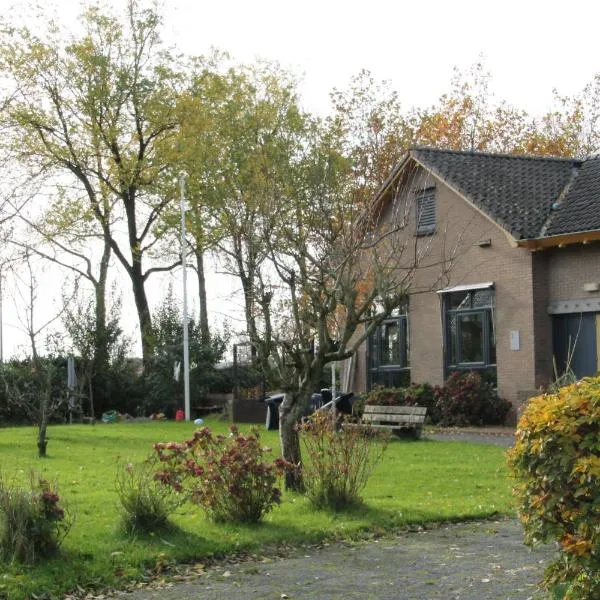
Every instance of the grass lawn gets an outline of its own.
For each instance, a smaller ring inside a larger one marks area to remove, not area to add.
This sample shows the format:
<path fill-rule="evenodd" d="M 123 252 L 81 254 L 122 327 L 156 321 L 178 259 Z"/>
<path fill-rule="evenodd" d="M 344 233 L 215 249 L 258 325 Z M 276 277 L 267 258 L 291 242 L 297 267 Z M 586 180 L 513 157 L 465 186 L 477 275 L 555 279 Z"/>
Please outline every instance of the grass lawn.
<path fill-rule="evenodd" d="M 303 497 L 284 493 L 282 504 L 269 513 L 263 523 L 257 526 L 216 525 L 206 520 L 201 510 L 193 506 L 185 506 L 174 519 L 178 529 L 168 534 L 135 539 L 124 538 L 117 530 L 119 515 L 114 485 L 117 461 L 141 460 L 148 456 L 155 441 L 182 441 L 190 437 L 195 427 L 189 423 L 150 422 L 146 423 L 52 426 L 49 431 L 48 459 L 36 457 L 35 431 L 32 427 L 2 429 L 0 436 L 0 468 L 7 479 L 16 475 L 26 480 L 31 468 L 58 482 L 61 496 L 75 514 L 75 523 L 64 543 L 62 557 L 37 566 L 3 565 L 0 581 L 0 596 L 17 600 L 45 592 L 57 596 L 79 587 L 121 586 L 125 580 L 143 579 L 148 568 L 159 568 L 174 561 L 202 562 L 206 557 L 241 551 L 257 551 L 261 545 L 283 542 L 289 544 L 315 541 L 335 537 L 355 537 L 366 531 L 382 532 L 408 525 L 435 521 L 483 518 L 500 513 L 511 513 L 514 508 L 504 462 L 504 449 L 494 446 L 453 442 L 392 440 L 382 462 L 372 476 L 364 494 L 365 506 L 350 512 L 334 513 L 314 511 Z M 277 432 L 262 431 L 263 443 L 278 449 Z M 211 428 L 225 432 L 228 425 L 215 420 L 207 423 Z"/>

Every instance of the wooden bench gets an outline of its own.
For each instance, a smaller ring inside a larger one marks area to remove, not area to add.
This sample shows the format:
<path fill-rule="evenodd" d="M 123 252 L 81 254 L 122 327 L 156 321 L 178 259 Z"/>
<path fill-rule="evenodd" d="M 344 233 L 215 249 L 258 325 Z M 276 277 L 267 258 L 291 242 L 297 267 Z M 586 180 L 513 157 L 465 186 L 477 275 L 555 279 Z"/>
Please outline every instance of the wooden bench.
<path fill-rule="evenodd" d="M 417 439 L 421 437 L 423 426 L 427 411 L 427 407 L 411 406 L 398 406 L 366 405 L 364 411 L 361 423 L 366 426 L 378 428 L 391 428 L 396 435 L 400 435 L 405 432 Z"/>

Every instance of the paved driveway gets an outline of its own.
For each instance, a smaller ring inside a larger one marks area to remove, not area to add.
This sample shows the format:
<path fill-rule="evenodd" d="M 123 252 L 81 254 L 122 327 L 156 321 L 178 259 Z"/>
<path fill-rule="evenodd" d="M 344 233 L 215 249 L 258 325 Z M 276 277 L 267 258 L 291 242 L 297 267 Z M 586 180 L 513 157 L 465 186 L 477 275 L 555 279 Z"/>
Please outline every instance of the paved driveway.
<path fill-rule="evenodd" d="M 317 549 L 300 549 L 289 558 L 257 562 L 246 562 L 215 567 L 191 582 L 175 584 L 168 588 L 139 590 L 126 596 L 128 600 L 185 600 L 189 599 L 220 600 L 342 599 L 379 600 L 528 600 L 537 597 L 536 584 L 542 577 L 543 565 L 551 553 L 549 547 L 531 551 L 523 545 L 520 526 L 516 519 L 445 526 L 427 531 L 407 533 L 376 541 L 353 544 L 337 543 Z"/>

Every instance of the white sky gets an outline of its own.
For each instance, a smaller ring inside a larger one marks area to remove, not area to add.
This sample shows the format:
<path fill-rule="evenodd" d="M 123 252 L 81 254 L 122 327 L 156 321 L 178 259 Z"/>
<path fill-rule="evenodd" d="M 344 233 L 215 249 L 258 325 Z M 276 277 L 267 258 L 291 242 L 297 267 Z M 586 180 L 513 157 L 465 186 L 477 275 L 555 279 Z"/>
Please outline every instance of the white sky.
<path fill-rule="evenodd" d="M 574 94 L 599 71 L 598 30 L 600 3 L 591 1 L 567 2 L 528 0 L 479 1 L 463 0 L 372 0 L 368 2 L 353 0 L 306 0 L 302 2 L 267 0 L 223 0 L 219 1 L 166 0 L 167 33 L 185 53 L 202 53 L 212 45 L 231 52 L 239 60 L 251 60 L 257 56 L 274 59 L 304 74 L 305 84 L 303 90 L 308 108 L 326 110 L 329 89 L 344 86 L 362 67 L 371 70 L 377 79 L 390 79 L 407 106 L 433 103 L 448 87 L 454 65 L 466 69 L 482 55 L 492 78 L 496 95 L 532 112 L 541 112 L 547 107 L 554 87 L 564 94 Z"/>
<path fill-rule="evenodd" d="M 366 68 L 378 79 L 388 79 L 399 92 L 405 108 L 432 104 L 440 95 L 448 90 L 454 66 L 466 70 L 482 57 L 486 68 L 492 75 L 491 88 L 498 100 L 505 100 L 533 114 L 541 114 L 550 108 L 553 87 L 565 96 L 576 93 L 600 71 L 600 54 L 598 50 L 598 30 L 600 3 L 591 1 L 567 2 L 529 0 L 493 2 L 462 0 L 407 1 L 307 0 L 296 2 L 269 0 L 163 0 L 165 20 L 164 38 L 187 54 L 206 54 L 212 46 L 230 52 L 235 60 L 250 61 L 259 57 L 278 61 L 302 76 L 301 94 L 306 108 L 318 112 L 328 111 L 328 92 L 334 87 L 345 88 L 351 76 Z M 4 322 L 4 355 L 13 353 L 23 341 L 17 336 L 17 319 L 5 299 Z M 223 302 L 230 292 L 230 286 L 214 278 L 209 281 L 212 296 L 209 312 L 227 311 Z M 60 20 L 73 20 L 82 6 L 78 0 L 54 0 Z M 0 0 L 0 11 L 8 9 L 8 0 Z M 128 322 L 135 323 L 134 312 L 127 310 Z M 132 301 L 125 288 L 124 306 Z M 174 274 L 175 286 L 180 286 L 180 274 Z M 114 6 L 124 5 L 124 0 L 112 0 Z M 161 297 L 156 282 L 153 297 Z M 17 3 L 22 14 L 30 12 Z M 196 294 L 192 286 L 190 300 Z"/>

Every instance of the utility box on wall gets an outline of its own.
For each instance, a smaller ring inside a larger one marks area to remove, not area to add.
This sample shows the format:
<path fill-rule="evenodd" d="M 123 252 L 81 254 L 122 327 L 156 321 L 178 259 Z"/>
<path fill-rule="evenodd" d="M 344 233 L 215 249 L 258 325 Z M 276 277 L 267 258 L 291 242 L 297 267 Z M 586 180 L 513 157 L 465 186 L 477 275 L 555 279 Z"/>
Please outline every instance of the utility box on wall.
<path fill-rule="evenodd" d="M 511 330 L 510 333 L 510 350 L 515 351 L 519 351 L 520 349 L 520 334 L 519 330 Z"/>

